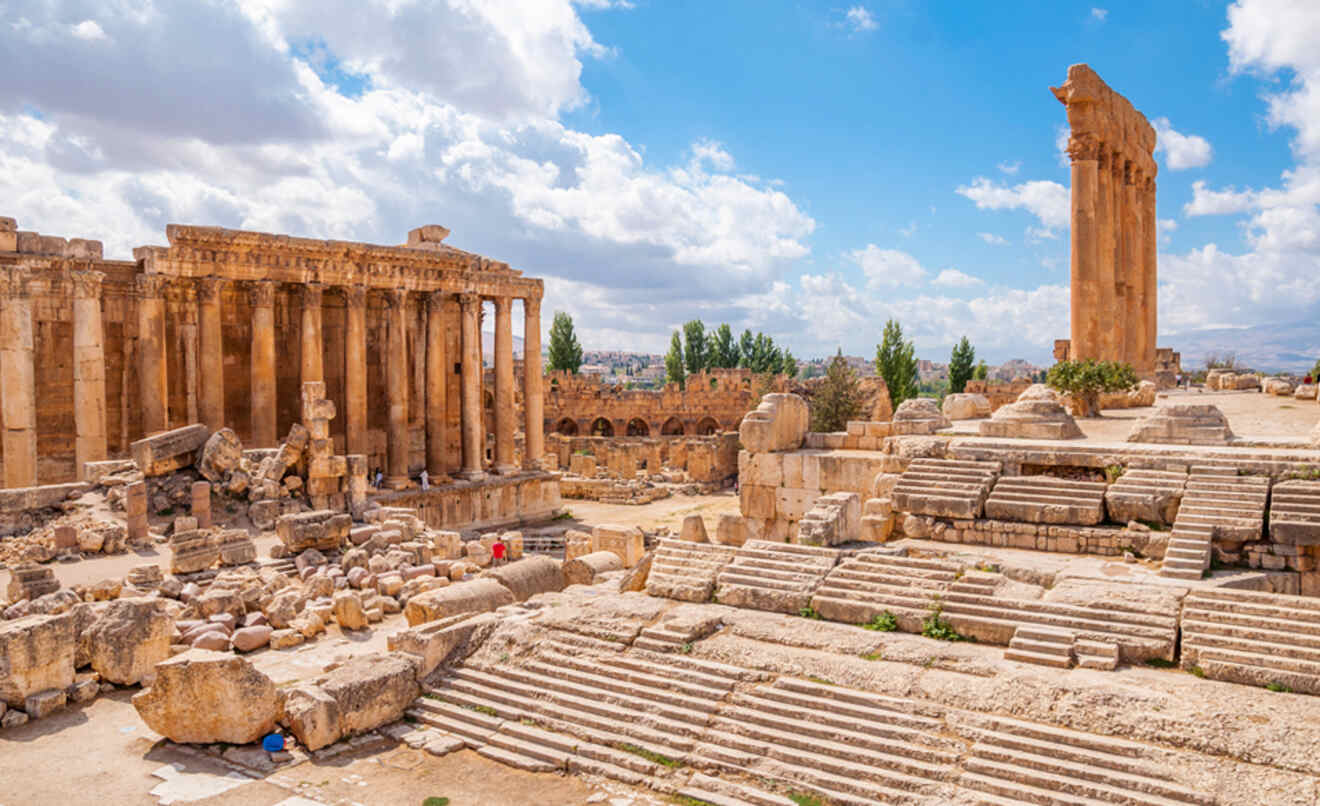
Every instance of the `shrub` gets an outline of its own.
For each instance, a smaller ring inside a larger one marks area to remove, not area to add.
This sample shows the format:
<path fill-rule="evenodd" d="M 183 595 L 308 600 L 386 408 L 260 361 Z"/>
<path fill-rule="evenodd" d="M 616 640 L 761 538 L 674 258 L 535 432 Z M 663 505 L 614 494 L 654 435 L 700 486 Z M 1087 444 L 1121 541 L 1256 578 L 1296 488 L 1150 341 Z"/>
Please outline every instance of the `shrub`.
<path fill-rule="evenodd" d="M 932 609 L 927 619 L 923 622 L 922 635 L 929 638 L 953 642 L 966 641 L 973 641 L 973 638 L 960 634 L 946 619 L 942 618 L 942 605 L 937 604 Z"/>
<path fill-rule="evenodd" d="M 800 617 L 816 620 L 821 620 L 822 616 L 816 611 L 811 606 L 800 608 L 799 613 Z"/>
<path fill-rule="evenodd" d="M 871 621 L 863 626 L 864 629 L 875 631 L 891 632 L 897 630 L 898 626 L 896 618 L 891 612 L 887 610 L 883 612 L 875 615 Z"/>
<path fill-rule="evenodd" d="M 1061 392 L 1069 394 L 1077 401 L 1081 417 L 1099 416 L 1100 393 L 1126 391 L 1136 386 L 1139 380 L 1130 364 L 1110 361 L 1087 360 L 1059 361 L 1047 373 L 1047 382 L 1049 386 Z"/>

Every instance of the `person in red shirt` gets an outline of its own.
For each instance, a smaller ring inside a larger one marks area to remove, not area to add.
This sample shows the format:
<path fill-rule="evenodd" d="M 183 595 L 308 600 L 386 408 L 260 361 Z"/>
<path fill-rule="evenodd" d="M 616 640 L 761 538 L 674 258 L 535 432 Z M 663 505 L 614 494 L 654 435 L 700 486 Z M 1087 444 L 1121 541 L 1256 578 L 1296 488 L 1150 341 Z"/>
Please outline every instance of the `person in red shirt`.
<path fill-rule="evenodd" d="M 497 540 L 492 546 L 492 559 L 494 565 L 502 565 L 504 561 L 506 548 L 505 544 L 501 540 Z"/>

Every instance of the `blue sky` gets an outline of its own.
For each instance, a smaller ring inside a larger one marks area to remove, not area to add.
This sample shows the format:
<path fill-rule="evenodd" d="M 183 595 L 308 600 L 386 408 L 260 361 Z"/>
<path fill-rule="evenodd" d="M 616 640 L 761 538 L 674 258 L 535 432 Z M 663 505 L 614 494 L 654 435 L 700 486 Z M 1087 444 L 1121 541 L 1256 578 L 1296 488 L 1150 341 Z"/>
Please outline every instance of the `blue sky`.
<path fill-rule="evenodd" d="M 18 0 L 0 8 L 0 197 L 22 228 L 105 240 L 108 253 L 125 258 L 132 245 L 161 242 L 165 223 L 182 221 L 392 243 L 423 222 L 451 227 L 450 243 L 504 260 L 547 281 L 546 309 L 571 311 L 587 348 L 664 351 L 671 330 L 689 317 L 767 331 L 805 358 L 842 349 L 870 356 L 887 316 L 898 317 L 924 357 L 941 360 L 964 332 L 993 362 L 1019 356 L 1046 363 L 1052 339 L 1068 335 L 1068 169 L 1059 152 L 1065 112 L 1049 91 L 1075 62 L 1087 62 L 1159 129 L 1161 343 L 1187 350 L 1178 336 L 1206 328 L 1317 320 L 1320 302 L 1320 4 L 1303 0 L 1152 3 L 991 3 L 590 0 L 247 0 L 141 8 L 126 0 Z"/>

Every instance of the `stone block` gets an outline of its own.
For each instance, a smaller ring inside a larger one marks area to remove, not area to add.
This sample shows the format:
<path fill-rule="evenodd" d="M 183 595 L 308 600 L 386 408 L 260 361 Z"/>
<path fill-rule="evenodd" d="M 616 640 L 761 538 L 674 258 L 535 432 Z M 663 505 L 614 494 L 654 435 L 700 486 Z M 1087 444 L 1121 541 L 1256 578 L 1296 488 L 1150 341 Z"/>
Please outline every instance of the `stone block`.
<path fill-rule="evenodd" d="M 361 734 L 401 719 L 405 710 L 421 692 L 416 679 L 417 662 L 405 656 L 379 654 L 358 657 L 337 668 L 313 685 L 297 685 L 284 696 L 281 708 L 281 719 L 303 746 L 310 750 L 317 750 L 343 737 Z"/>
<path fill-rule="evenodd" d="M 170 641 L 174 628 L 174 621 L 165 602 L 161 599 L 127 598 L 113 601 L 79 639 L 86 645 L 91 667 L 106 681 L 120 685 L 134 685 L 149 679 L 154 673 L 154 666 L 170 656 Z"/>
<path fill-rule="evenodd" d="M 514 603 L 514 595 L 508 588 L 493 579 L 476 579 L 456 583 L 449 586 L 425 592 L 411 598 L 403 609 L 410 627 L 462 613 L 488 612 L 505 605 Z"/>
<path fill-rule="evenodd" d="M 739 489 L 740 497 L 740 510 L 743 516 L 769 520 L 775 517 L 776 509 L 776 488 L 760 485 L 742 484 Z"/>
<path fill-rule="evenodd" d="M 695 514 L 684 517 L 680 533 L 680 540 L 696 543 L 705 543 L 709 541 L 703 518 L 699 515 Z"/>
<path fill-rule="evenodd" d="M 42 719 L 65 707 L 67 703 L 67 692 L 63 689 L 50 689 L 29 695 L 24 701 L 24 710 L 30 719 Z"/>
<path fill-rule="evenodd" d="M 579 584 L 590 585 L 595 583 L 598 576 L 602 574 L 623 569 L 622 559 L 613 551 L 601 551 L 584 555 L 564 564 L 563 569 L 566 585 Z"/>
<path fill-rule="evenodd" d="M 152 477 L 166 474 L 193 465 L 200 449 L 204 446 L 210 435 L 206 425 L 194 424 L 140 439 L 130 445 L 130 451 L 136 465 L 145 476 Z"/>
<path fill-rule="evenodd" d="M 640 528 L 615 525 L 603 524 L 594 528 L 591 537 L 591 551 L 611 551 L 618 554 L 625 568 L 631 568 L 639 562 L 644 553 L 644 536 Z"/>
<path fill-rule="evenodd" d="M 278 693 L 273 681 L 244 658 L 233 654 L 197 649 L 191 649 L 157 664 L 154 684 L 131 698 L 139 715 L 151 730 L 175 742 L 199 744 L 222 742 L 233 744 L 248 744 L 273 731 L 280 711 Z"/>
<path fill-rule="evenodd" d="M 73 683 L 77 640 L 75 615 L 70 612 L 57 615 L 32 615 L 0 623 L 0 700 L 11 707 L 22 707 L 26 698 L 31 694 L 50 689 L 65 689 Z"/>
<path fill-rule="evenodd" d="M 209 436 L 203 445 L 197 467 L 198 472 L 210 482 L 218 483 L 238 467 L 242 456 L 242 445 L 234 431 L 226 427 L 218 430 Z"/>
<path fill-rule="evenodd" d="M 809 411 L 806 401 L 798 395 L 783 393 L 772 393 L 764 396 L 757 408 L 744 416 L 739 430 L 740 440 L 744 448 L 753 454 L 796 450 L 801 447 L 808 429 Z"/>

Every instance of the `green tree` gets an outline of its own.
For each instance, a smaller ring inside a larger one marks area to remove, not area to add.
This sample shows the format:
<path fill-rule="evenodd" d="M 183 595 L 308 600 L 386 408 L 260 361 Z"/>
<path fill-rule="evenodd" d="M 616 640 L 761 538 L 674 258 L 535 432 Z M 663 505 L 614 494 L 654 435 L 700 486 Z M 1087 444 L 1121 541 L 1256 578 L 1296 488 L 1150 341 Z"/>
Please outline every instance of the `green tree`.
<path fill-rule="evenodd" d="M 1310 373 L 1314 382 L 1316 379 L 1320 379 L 1320 359 L 1317 359 L 1316 363 L 1312 369 Z"/>
<path fill-rule="evenodd" d="M 951 393 L 964 393 L 967 381 L 972 378 L 975 358 L 975 351 L 966 336 L 963 336 L 959 343 L 952 350 L 949 368 L 949 384 Z"/>
<path fill-rule="evenodd" d="M 973 372 L 972 377 L 973 380 L 988 380 L 988 367 L 985 361 L 983 360 L 978 362 Z"/>
<path fill-rule="evenodd" d="M 679 331 L 674 331 L 671 340 L 671 345 L 668 353 L 665 358 L 666 382 L 678 383 L 680 387 L 684 386 L 686 376 L 681 338 Z"/>
<path fill-rule="evenodd" d="M 549 371 L 565 370 L 571 373 L 577 373 L 583 361 L 583 349 L 577 341 L 571 316 L 564 312 L 555 312 L 550 332 L 548 366 Z"/>
<path fill-rule="evenodd" d="M 1136 386 L 1139 380 L 1130 364 L 1111 361 L 1088 360 L 1071 360 L 1058 362 L 1048 371 L 1047 382 L 1050 387 L 1073 396 L 1078 401 L 1081 417 L 1100 417 L 1099 397 L 1101 393 L 1127 391 Z"/>
<path fill-rule="evenodd" d="M 843 357 L 840 349 L 830 361 L 823 382 L 811 398 L 812 432 L 833 432 L 842 431 L 849 420 L 855 420 L 862 408 L 862 397 L 856 373 Z"/>
<path fill-rule="evenodd" d="M 901 327 L 896 320 L 890 319 L 886 324 L 883 332 L 882 343 L 878 345 L 875 362 L 877 374 L 881 376 L 886 383 L 892 404 L 895 409 L 903 402 L 917 396 L 917 363 L 914 346 L 911 341 L 904 341 Z"/>
<path fill-rule="evenodd" d="M 739 360 L 738 366 L 744 368 L 751 369 L 755 344 L 755 339 L 750 329 L 745 329 L 738 342 Z"/>
<path fill-rule="evenodd" d="M 795 358 L 789 350 L 785 349 L 783 354 L 782 373 L 791 378 L 796 378 L 798 371 L 798 366 Z"/>
<path fill-rule="evenodd" d="M 727 323 L 722 323 L 715 331 L 708 344 L 708 367 L 723 368 L 734 368 L 738 366 L 739 360 L 739 348 L 733 337 L 731 329 Z"/>
<path fill-rule="evenodd" d="M 694 374 L 706 368 L 707 364 L 707 349 L 705 328 L 701 320 L 691 320 L 683 325 L 684 347 L 683 357 L 687 374 Z"/>

